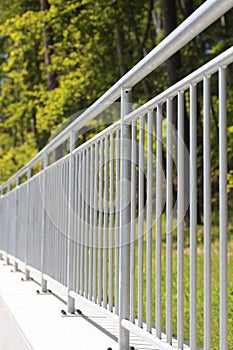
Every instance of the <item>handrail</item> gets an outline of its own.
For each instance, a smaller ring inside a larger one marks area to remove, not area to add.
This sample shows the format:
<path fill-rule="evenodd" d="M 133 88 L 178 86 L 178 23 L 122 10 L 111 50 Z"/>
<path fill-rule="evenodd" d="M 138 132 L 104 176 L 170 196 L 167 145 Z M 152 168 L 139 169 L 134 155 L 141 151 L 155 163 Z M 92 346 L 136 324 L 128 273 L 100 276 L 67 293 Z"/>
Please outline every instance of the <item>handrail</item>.
<path fill-rule="evenodd" d="M 226 12 L 232 7 L 232 0 L 208 0 L 203 4 L 177 28 L 170 34 L 148 54 L 140 61 L 117 82 L 94 103 L 88 108 L 76 119 L 59 134 L 47 145 L 30 161 L 25 165 L 2 185 L 0 188 L 1 191 L 25 173 L 29 169 L 43 158 L 44 154 L 48 154 L 55 149 L 66 140 L 68 139 L 72 130 L 76 132 L 106 109 L 120 97 L 122 87 L 131 88 L 148 75 L 163 62 L 169 58 L 201 32 Z"/>
<path fill-rule="evenodd" d="M 210 61 L 181 80 L 161 93 L 133 111 L 129 114 L 124 117 L 124 122 L 129 122 L 136 118 L 141 114 L 141 115 L 152 109 L 157 105 L 164 102 L 167 98 L 171 98 L 178 94 L 176 92 L 186 90 L 190 84 L 194 85 L 199 83 L 203 78 L 205 76 L 211 75 L 217 72 L 220 66 L 227 66 L 232 63 L 233 51 L 233 46 L 221 54 Z"/>

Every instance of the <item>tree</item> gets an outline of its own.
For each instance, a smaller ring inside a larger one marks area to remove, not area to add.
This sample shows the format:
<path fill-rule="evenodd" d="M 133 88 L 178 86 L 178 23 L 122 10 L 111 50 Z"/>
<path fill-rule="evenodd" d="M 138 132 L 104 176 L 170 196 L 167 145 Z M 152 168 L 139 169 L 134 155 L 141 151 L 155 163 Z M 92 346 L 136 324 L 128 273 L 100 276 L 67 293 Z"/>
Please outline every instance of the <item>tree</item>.
<path fill-rule="evenodd" d="M 127 2 L 122 0 L 64 0 L 14 0 L 10 1 L 2 0 L 0 4 L 1 15 L 0 20 L 1 37 L 0 42 L 0 77 L 2 81 L 2 96 L 0 96 L 0 130 L 2 137 L 0 163 L 8 152 L 25 145 L 36 152 L 42 148 L 57 129 L 68 123 L 71 115 L 87 107 L 99 97 L 127 71 L 167 35 L 172 30 L 200 4 L 201 0 L 179 0 L 177 5 L 176 0 L 156 2 L 152 0 Z M 145 80 L 134 88 L 134 101 L 140 104 L 153 97 L 188 73 L 191 67 L 195 68 L 203 63 L 206 58 L 206 50 L 208 49 L 209 57 L 231 43 L 232 39 L 230 23 L 232 15 L 227 14 L 221 25 L 215 24 L 168 61 L 166 67 L 162 65 Z M 94 129 L 85 136 L 85 140 L 98 130 Z M 101 116 L 101 125 L 109 121 Z M 114 116 L 109 113 L 108 118 L 111 123 Z M 16 162 L 16 167 L 12 171 L 24 164 Z M 2 164 L 4 170 L 5 160 Z M 220 42 L 219 37 L 224 38 Z"/>
<path fill-rule="evenodd" d="M 48 24 L 50 23 L 45 21 L 43 30 L 44 46 L 45 64 L 46 68 L 47 80 L 48 91 L 53 90 L 57 85 L 57 78 L 56 76 L 50 69 L 52 61 L 53 49 L 53 34 L 52 27 Z M 48 1 L 46 0 L 40 0 L 40 7 L 42 11 L 49 11 L 50 5 Z"/>

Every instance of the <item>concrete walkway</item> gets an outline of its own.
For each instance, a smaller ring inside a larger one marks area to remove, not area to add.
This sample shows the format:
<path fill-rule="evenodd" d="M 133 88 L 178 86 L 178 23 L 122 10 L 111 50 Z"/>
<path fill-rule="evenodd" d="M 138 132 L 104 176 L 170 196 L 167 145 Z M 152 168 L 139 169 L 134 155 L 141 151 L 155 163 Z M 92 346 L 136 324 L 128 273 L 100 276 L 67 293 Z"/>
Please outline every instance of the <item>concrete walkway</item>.
<path fill-rule="evenodd" d="M 118 333 L 117 326 L 112 320 L 101 313 L 93 307 L 84 303 L 77 306 L 82 311 L 82 315 L 63 315 L 61 312 L 62 309 L 66 310 L 66 303 L 63 301 L 68 299 L 65 291 L 58 290 L 57 286 L 50 283 L 48 287 L 55 293 L 47 294 L 36 293 L 41 288 L 36 281 L 41 276 L 30 275 L 36 280 L 22 281 L 24 274 L 20 272 L 11 272 L 14 266 L 8 265 L 0 259 L 0 350 L 26 350 L 30 349 L 41 350 L 57 350 L 61 349 L 72 350 L 105 350 L 109 349 L 118 350 L 117 339 Z M 146 350 L 151 350 L 155 348 L 145 344 L 140 338 L 132 337 L 131 342 L 135 349 Z"/>
<path fill-rule="evenodd" d="M 0 349 L 5 350 L 19 350 L 23 349 L 48 350 L 70 349 L 83 350 L 91 349 L 96 350 L 102 350 L 110 348 L 114 350 L 118 348 L 115 336 L 107 330 L 111 324 L 107 318 L 96 313 L 94 309 L 82 308 L 84 315 L 66 316 L 62 315 L 61 310 L 66 309 L 66 305 L 54 295 L 48 294 L 36 294 L 39 287 L 34 281 L 20 281 L 25 276 L 21 273 L 11 272 L 13 266 L 4 266 L 4 262 L 0 260 L 0 345 Z"/>

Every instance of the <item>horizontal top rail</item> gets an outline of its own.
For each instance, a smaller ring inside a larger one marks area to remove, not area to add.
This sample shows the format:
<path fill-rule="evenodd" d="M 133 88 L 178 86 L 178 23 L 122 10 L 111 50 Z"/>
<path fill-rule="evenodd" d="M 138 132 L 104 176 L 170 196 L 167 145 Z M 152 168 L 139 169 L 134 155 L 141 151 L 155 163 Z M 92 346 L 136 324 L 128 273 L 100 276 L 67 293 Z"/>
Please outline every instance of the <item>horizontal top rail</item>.
<path fill-rule="evenodd" d="M 195 85 L 202 80 L 204 76 L 208 76 L 216 73 L 221 66 L 227 66 L 233 62 L 233 46 L 215 58 L 181 80 L 177 83 L 167 89 L 163 92 L 152 99 L 143 105 L 133 111 L 129 114 L 124 117 L 124 121 L 130 122 L 131 121 L 139 116 L 156 107 L 156 105 L 160 104 L 165 102 L 167 98 L 171 98 L 177 95 L 179 91 L 183 91 L 187 89 L 191 84 Z"/>
<path fill-rule="evenodd" d="M 232 0 L 208 0 L 203 4 L 189 17 L 169 35 L 117 82 L 105 93 L 59 134 L 47 145 L 28 163 L 17 172 L 1 186 L 1 191 L 21 176 L 29 169 L 42 160 L 44 155 L 48 154 L 69 138 L 71 131 L 78 131 L 85 125 L 96 117 L 120 97 L 122 87 L 131 88 L 152 72 L 157 67 L 168 59 L 190 41 L 225 13 L 232 7 Z"/>

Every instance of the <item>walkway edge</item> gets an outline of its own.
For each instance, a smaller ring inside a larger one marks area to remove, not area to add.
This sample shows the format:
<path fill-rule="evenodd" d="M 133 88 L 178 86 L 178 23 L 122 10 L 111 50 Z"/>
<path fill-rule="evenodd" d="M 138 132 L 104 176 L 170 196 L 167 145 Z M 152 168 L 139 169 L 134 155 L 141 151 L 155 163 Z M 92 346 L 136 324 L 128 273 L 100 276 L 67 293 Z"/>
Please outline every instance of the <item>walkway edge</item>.
<path fill-rule="evenodd" d="M 9 350 L 31 350 L 33 349 L 14 317 L 4 300 L 2 296 L 0 294 L 0 328 L 1 332 L 0 341 L 0 349 Z"/>

